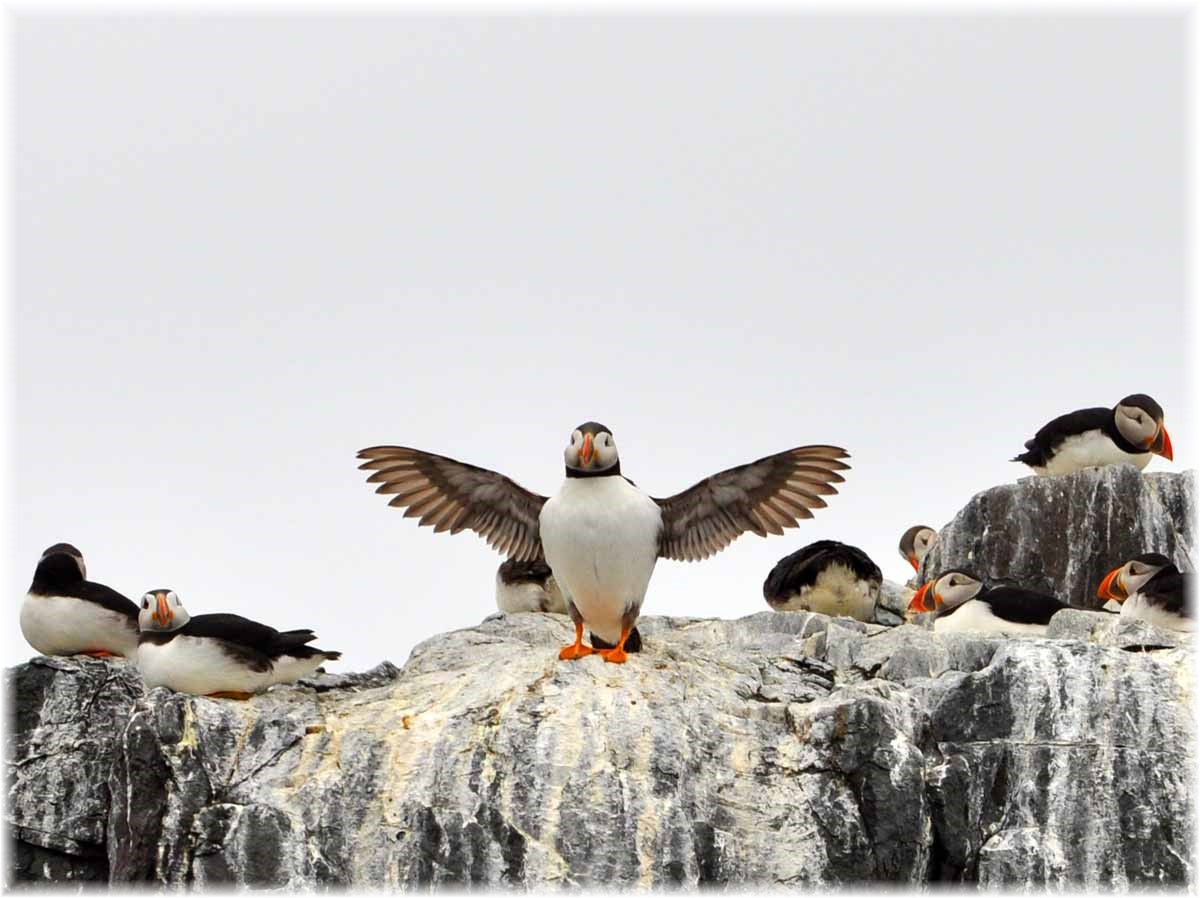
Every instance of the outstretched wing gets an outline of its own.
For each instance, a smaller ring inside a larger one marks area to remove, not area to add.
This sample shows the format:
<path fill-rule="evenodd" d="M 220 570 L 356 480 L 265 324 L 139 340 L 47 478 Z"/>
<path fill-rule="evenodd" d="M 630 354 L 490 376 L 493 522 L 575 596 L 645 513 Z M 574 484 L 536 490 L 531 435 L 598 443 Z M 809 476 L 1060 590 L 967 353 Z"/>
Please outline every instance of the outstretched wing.
<path fill-rule="evenodd" d="M 358 457 L 366 460 L 359 468 L 375 472 L 368 479 L 368 483 L 378 483 L 377 493 L 393 496 L 389 505 L 406 508 L 405 517 L 419 517 L 418 525 L 433 525 L 435 532 L 449 531 L 455 534 L 467 528 L 484 537 L 493 548 L 522 562 L 543 558 L 539 532 L 539 516 L 546 497 L 528 491 L 501 474 L 421 450 L 395 446 L 379 446 L 360 450 Z"/>
<path fill-rule="evenodd" d="M 743 533 L 749 531 L 764 537 L 769 533 L 782 535 L 784 528 L 797 527 L 799 519 L 812 518 L 812 509 L 826 507 L 821 496 L 837 494 L 833 484 L 845 481 L 837 472 L 851 467 L 839 459 L 850 457 L 842 448 L 818 445 L 799 447 L 721 472 L 670 498 L 654 500 L 662 507 L 663 525 L 660 535 L 659 556 L 677 560 L 692 561 L 706 558 L 725 548 Z"/>

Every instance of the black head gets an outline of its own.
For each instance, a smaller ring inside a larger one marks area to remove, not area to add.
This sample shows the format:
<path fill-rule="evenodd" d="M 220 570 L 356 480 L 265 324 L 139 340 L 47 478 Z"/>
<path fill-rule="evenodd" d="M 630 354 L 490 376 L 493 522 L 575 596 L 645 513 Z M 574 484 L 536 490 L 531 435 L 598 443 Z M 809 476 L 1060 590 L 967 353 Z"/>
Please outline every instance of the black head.
<path fill-rule="evenodd" d="M 1164 417 L 1164 413 L 1162 407 L 1151 397 L 1145 394 L 1131 394 L 1120 401 L 1118 405 L 1123 406 L 1138 408 L 1150 415 L 1153 420 L 1161 423 Z"/>
<path fill-rule="evenodd" d="M 567 477 L 590 477 L 620 475 L 620 464 L 616 445 L 610 430 L 599 422 L 589 421 L 579 426 L 572 432 L 569 444 L 564 451 Z"/>
<path fill-rule="evenodd" d="M 1163 567 L 1174 563 L 1164 555 L 1157 553 L 1144 553 L 1131 559 L 1131 561 L 1138 562 L 1146 566 Z"/>
<path fill-rule="evenodd" d="M 46 595 L 82 583 L 86 578 L 86 568 L 81 554 L 77 548 L 65 543 L 59 543 L 47 549 L 42 555 L 36 568 L 31 592 Z"/>

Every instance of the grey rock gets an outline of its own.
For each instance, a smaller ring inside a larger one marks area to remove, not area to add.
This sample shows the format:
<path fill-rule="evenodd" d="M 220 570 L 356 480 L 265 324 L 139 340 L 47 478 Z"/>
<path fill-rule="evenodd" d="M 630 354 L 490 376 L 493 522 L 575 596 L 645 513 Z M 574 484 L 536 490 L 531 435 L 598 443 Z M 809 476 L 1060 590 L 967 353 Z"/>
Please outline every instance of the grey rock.
<path fill-rule="evenodd" d="M 1054 595 L 1071 606 L 1092 609 L 1102 606 L 1095 592 L 1105 573 L 1137 554 L 1152 551 L 1168 555 L 1182 569 L 1191 570 L 1195 544 L 1194 472 L 1141 474 L 1133 465 L 1117 465 L 1058 476 L 1029 477 L 976 494 L 939 534 L 938 541 L 922 562 L 921 582 L 949 568 L 965 567 L 997 582 L 1009 582 Z"/>
<path fill-rule="evenodd" d="M 768 611 L 735 620 L 644 617 L 644 650 L 619 667 L 594 656 L 569 664 L 555 657 L 574 632 L 559 615 L 513 614 L 422 642 L 405 665 L 275 688 L 244 703 L 143 690 L 125 665 L 77 659 L 40 659 L 12 670 L 9 817 L 17 876 L 29 874 L 36 851 L 56 852 L 43 874 L 192 886 L 357 887 L 618 885 L 624 887 L 831 885 L 878 880 L 906 883 L 952 880 L 992 885 L 1185 885 L 1191 883 L 1193 733 L 1187 636 L 1164 649 L 1128 652 L 1118 633 L 1067 620 L 1058 638 L 1008 640 Z"/>

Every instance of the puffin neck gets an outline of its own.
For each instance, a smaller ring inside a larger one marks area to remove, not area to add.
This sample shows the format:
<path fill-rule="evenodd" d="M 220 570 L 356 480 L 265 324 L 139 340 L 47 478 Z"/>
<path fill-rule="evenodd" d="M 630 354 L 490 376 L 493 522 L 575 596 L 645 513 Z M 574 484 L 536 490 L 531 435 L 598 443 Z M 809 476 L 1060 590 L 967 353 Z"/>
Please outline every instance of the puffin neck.
<path fill-rule="evenodd" d="M 566 478 L 590 478 L 614 476 L 621 476 L 619 459 L 615 464 L 608 468 L 596 471 L 584 471 L 565 466 Z"/>

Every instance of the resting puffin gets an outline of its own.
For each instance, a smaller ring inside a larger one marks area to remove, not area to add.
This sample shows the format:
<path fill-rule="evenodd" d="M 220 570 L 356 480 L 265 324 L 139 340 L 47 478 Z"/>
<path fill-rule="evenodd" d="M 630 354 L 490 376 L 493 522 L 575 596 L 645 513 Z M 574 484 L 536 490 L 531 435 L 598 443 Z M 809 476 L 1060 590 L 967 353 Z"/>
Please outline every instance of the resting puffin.
<path fill-rule="evenodd" d="M 1087 467 L 1131 463 L 1144 470 L 1154 453 L 1173 461 L 1171 440 L 1163 422 L 1163 411 L 1156 401 L 1144 394 L 1134 394 L 1124 398 L 1113 408 L 1091 408 L 1075 411 L 1052 420 L 1025 443 L 1026 451 L 1011 460 L 1029 465 L 1038 475 L 1066 474 Z"/>
<path fill-rule="evenodd" d="M 909 612 L 938 611 L 933 625 L 935 632 L 962 632 L 969 631 L 1024 635 L 1044 635 L 1053 614 L 1068 607 L 1054 597 L 1016 587 L 1004 586 L 988 589 L 978 576 L 959 570 L 950 570 L 921 586 L 913 596 L 909 608 Z"/>
<path fill-rule="evenodd" d="M 1166 556 L 1156 553 L 1146 553 L 1137 556 L 1109 573 L 1102 582 L 1097 593 L 1099 597 L 1114 600 L 1121 604 L 1120 614 L 1124 617 L 1143 620 L 1159 627 L 1176 630 L 1190 631 L 1194 629 L 1194 620 L 1190 598 L 1193 586 L 1191 575 L 1182 573 Z"/>
<path fill-rule="evenodd" d="M 768 604 L 776 611 L 802 610 L 818 612 L 832 616 L 846 616 L 862 621 L 872 621 L 882 581 L 882 573 L 878 566 L 860 549 L 834 540 L 819 540 L 781 559 L 771 571 L 763 585 L 763 594 Z"/>
<path fill-rule="evenodd" d="M 932 528 L 925 525 L 915 525 L 904 532 L 899 543 L 899 551 L 901 556 L 912 565 L 913 569 L 919 571 L 920 565 L 925 556 L 937 541 L 937 532 Z"/>
<path fill-rule="evenodd" d="M 164 685 L 180 693 L 244 699 L 275 684 L 291 683 L 316 671 L 324 661 L 340 659 L 341 652 L 320 650 L 307 644 L 317 637 L 308 629 L 282 632 L 234 614 L 204 614 L 191 617 L 173 590 L 154 589 L 142 596 L 139 622 L 141 629 L 137 653 L 138 667 L 148 688 Z"/>
<path fill-rule="evenodd" d="M 417 449 L 394 446 L 370 447 L 359 452 L 363 468 L 374 472 L 367 481 L 381 484 L 375 492 L 394 495 L 390 502 L 435 531 L 473 529 L 498 550 L 521 560 L 545 559 L 567 594 L 567 606 L 576 628 L 576 641 L 559 652 L 561 660 L 574 660 L 595 651 L 581 642 L 585 623 L 597 638 L 614 647 L 598 652 L 607 662 L 622 663 L 657 559 L 702 560 L 726 547 L 745 531 L 779 534 L 827 503 L 820 497 L 834 494 L 847 453 L 835 446 L 802 446 L 715 474 L 671 498 L 653 499 L 621 474 L 618 451 L 610 429 L 589 421 L 575 429 L 564 452 L 566 480 L 551 499 L 526 490 L 501 474 Z"/>
<path fill-rule="evenodd" d="M 567 613 L 566 603 L 549 567 L 543 560 L 537 559 L 526 561 L 510 558 L 499 566 L 496 578 L 496 599 L 498 609 L 504 613 L 537 612 Z"/>
<path fill-rule="evenodd" d="M 106 586 L 86 580 L 86 568 L 81 552 L 69 543 L 58 543 L 46 549 L 40 559 L 20 612 L 20 625 L 23 636 L 34 649 L 46 655 L 87 654 L 95 657 L 132 656 L 136 653 L 138 637 L 138 608 L 132 601 Z"/>

